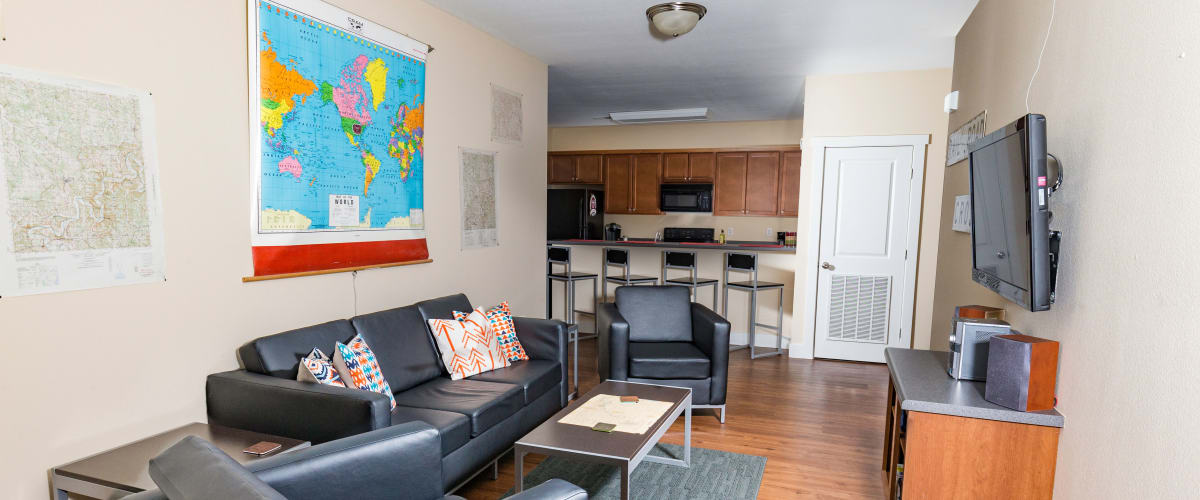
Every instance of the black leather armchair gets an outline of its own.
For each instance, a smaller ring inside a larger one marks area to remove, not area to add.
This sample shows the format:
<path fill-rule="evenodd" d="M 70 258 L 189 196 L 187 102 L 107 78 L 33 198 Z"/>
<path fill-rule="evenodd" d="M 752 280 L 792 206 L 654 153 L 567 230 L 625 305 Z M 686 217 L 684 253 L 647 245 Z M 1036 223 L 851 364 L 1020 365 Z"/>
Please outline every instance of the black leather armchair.
<path fill-rule="evenodd" d="M 720 421 L 725 421 L 730 323 L 703 305 L 690 302 L 690 292 L 685 286 L 623 286 L 616 289 L 614 303 L 601 304 L 598 312 L 599 356 L 598 365 L 601 379 L 623 380 L 692 388 L 693 408 L 720 408 Z"/>
<path fill-rule="evenodd" d="M 278 500 L 286 498 L 293 500 L 336 498 L 408 498 L 420 500 L 457 499 L 442 494 L 440 440 L 436 428 L 422 422 L 410 422 L 337 440 L 252 462 L 245 468 L 207 442 L 193 436 L 184 439 L 151 461 L 149 466 L 151 477 L 160 488 L 125 497 L 131 500 L 171 500 L 209 498 Z M 552 480 L 510 498 L 522 500 L 587 500 L 586 492 L 562 480 Z"/>

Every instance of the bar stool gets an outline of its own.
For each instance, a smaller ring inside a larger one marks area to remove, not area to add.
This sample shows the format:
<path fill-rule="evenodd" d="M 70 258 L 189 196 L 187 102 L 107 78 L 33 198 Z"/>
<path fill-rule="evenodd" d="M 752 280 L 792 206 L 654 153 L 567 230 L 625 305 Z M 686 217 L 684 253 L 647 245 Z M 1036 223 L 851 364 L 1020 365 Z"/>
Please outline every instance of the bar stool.
<path fill-rule="evenodd" d="M 780 283 L 768 282 L 758 280 L 757 254 L 751 253 L 738 253 L 730 252 L 725 254 L 724 279 L 725 284 L 723 302 L 723 315 L 728 316 L 729 289 L 746 291 L 750 293 L 748 344 L 734 347 L 731 351 L 750 348 L 750 359 L 779 355 L 782 353 L 783 293 L 784 285 Z M 770 325 L 757 322 L 757 292 L 772 289 L 777 289 L 779 297 L 777 325 Z M 755 354 L 755 336 L 756 326 L 776 331 L 777 347 L 769 353 Z M 746 281 L 731 282 L 729 275 L 730 271 L 749 274 L 751 279 Z"/>
<path fill-rule="evenodd" d="M 575 272 L 571 270 L 571 248 L 563 246 L 547 246 L 547 296 L 546 319 L 552 319 L 553 296 L 552 285 L 554 281 L 564 282 L 564 295 L 565 309 L 564 319 L 568 324 L 567 334 L 569 343 L 573 344 L 573 370 L 574 390 L 571 394 L 569 399 L 574 399 L 578 394 L 578 341 L 580 340 L 579 329 L 575 319 L 577 312 L 595 316 L 596 306 L 596 300 L 597 274 L 591 273 Z M 580 281 L 592 281 L 593 288 L 592 292 L 593 306 L 592 311 L 579 310 L 575 308 L 575 284 Z M 556 264 L 565 267 L 561 273 L 553 271 Z"/>
<path fill-rule="evenodd" d="M 712 308 L 715 312 L 718 308 L 718 290 L 719 280 L 697 277 L 698 271 L 698 264 L 696 252 L 669 250 L 664 250 L 662 254 L 662 284 L 667 285 L 685 286 L 690 288 L 692 301 L 697 302 L 697 287 L 712 286 Z M 689 274 L 688 278 L 667 278 L 668 269 L 688 270 Z"/>
<path fill-rule="evenodd" d="M 607 303 L 607 284 L 611 283 L 619 285 L 653 285 L 657 284 L 658 278 L 650 276 L 636 275 L 630 273 L 629 259 L 629 251 L 625 249 L 609 248 L 603 248 L 602 289 L 602 300 Z M 618 276 L 608 276 L 608 270 L 610 266 L 619 267 L 622 269 L 622 274 Z"/>

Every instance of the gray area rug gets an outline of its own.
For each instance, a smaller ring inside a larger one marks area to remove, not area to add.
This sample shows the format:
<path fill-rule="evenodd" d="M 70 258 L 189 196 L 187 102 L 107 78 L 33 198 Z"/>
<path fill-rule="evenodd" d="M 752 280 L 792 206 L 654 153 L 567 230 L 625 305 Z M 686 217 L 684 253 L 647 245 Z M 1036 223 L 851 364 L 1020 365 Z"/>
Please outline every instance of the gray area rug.
<path fill-rule="evenodd" d="M 641 463 L 632 473 L 630 491 L 632 499 L 756 499 L 767 460 L 763 457 L 693 447 L 690 468 L 647 462 Z M 616 467 L 549 456 L 526 475 L 524 484 L 527 489 L 555 477 L 566 480 L 587 490 L 590 499 L 618 499 L 620 492 L 619 472 Z M 650 454 L 682 459 L 682 446 L 659 443 Z M 515 491 L 511 490 L 504 497 L 511 495 Z"/>

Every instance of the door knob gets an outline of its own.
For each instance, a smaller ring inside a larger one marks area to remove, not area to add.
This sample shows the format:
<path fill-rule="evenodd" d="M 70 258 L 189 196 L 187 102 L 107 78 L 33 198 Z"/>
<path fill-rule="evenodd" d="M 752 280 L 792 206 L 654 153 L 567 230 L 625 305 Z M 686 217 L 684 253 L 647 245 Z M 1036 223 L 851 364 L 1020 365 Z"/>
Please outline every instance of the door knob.
<path fill-rule="evenodd" d="M 835 266 L 827 262 L 823 262 L 821 265 L 821 268 L 831 271 L 835 269 Z"/>

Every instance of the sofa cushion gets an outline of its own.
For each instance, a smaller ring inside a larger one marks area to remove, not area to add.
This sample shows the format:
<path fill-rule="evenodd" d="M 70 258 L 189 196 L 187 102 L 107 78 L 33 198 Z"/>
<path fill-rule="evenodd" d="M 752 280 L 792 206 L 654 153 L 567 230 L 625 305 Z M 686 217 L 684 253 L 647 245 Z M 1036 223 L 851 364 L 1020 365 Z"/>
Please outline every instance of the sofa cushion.
<path fill-rule="evenodd" d="M 703 379 L 710 376 L 710 360 L 699 348 L 688 342 L 629 342 L 630 365 L 629 363 L 629 376 L 658 379 Z"/>
<path fill-rule="evenodd" d="M 290 379 L 297 379 L 299 360 L 308 354 L 316 347 L 332 349 L 336 342 L 346 342 L 356 335 L 350 321 L 342 319 L 258 338 L 242 346 L 238 353 L 244 367 L 250 372 Z"/>
<path fill-rule="evenodd" d="M 466 312 L 474 309 L 468 299 L 464 294 L 456 294 L 418 302 L 414 305 L 417 307 L 426 323 L 431 319 L 454 319 L 453 311 L 461 311 Z"/>
<path fill-rule="evenodd" d="M 467 443 L 471 437 L 470 420 L 464 415 L 460 413 L 432 409 L 397 406 L 391 414 L 391 425 L 414 421 L 421 421 L 429 424 L 438 430 L 441 437 L 441 455 L 445 456 Z"/>
<path fill-rule="evenodd" d="M 524 404 L 528 405 L 545 393 L 553 388 L 560 382 L 561 370 L 558 362 L 545 360 L 516 361 L 510 366 L 479 374 L 468 378 L 467 380 L 504 383 L 520 386 L 523 390 L 523 398 Z"/>
<path fill-rule="evenodd" d="M 629 325 L 629 341 L 634 342 L 690 342 L 692 338 L 690 295 L 689 288 L 677 286 L 624 286 L 617 288 L 615 295 L 616 307 Z"/>
<path fill-rule="evenodd" d="M 440 377 L 394 395 L 399 405 L 417 408 L 435 409 L 465 414 L 471 421 L 471 437 L 478 436 L 496 424 L 516 413 L 523 405 L 523 389 L 517 385 L 471 380 L 452 380 Z"/>
<path fill-rule="evenodd" d="M 442 373 L 437 354 L 422 317 L 415 305 L 403 307 L 357 316 L 351 319 L 352 326 L 366 341 L 375 353 L 382 372 L 394 392 L 400 392 L 437 377 Z"/>

